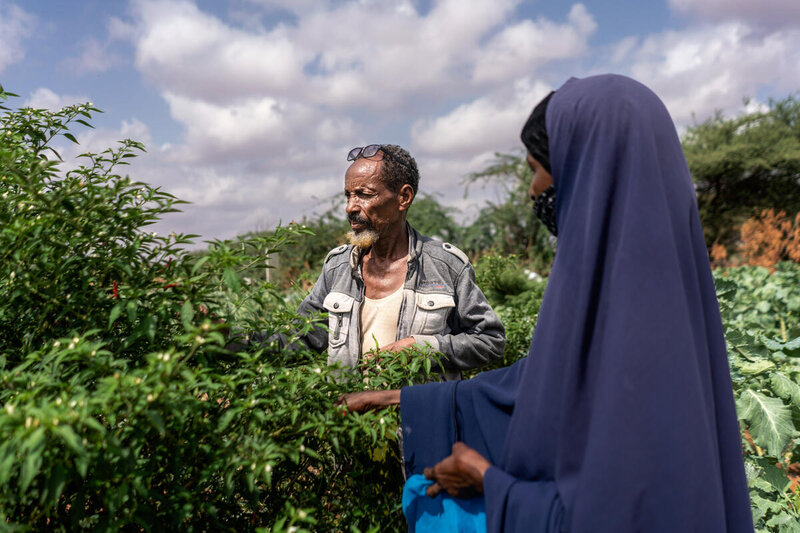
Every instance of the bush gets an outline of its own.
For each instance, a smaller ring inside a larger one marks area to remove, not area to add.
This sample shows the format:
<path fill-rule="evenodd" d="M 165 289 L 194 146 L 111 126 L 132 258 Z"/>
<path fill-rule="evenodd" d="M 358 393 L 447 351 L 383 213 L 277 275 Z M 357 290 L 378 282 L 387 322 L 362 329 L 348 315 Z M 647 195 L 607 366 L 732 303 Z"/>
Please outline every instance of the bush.
<path fill-rule="evenodd" d="M 68 128 L 88 125 L 95 108 L 81 104 L 55 112 L 33 109 L 9 110 L 0 119 L 0 255 L 0 429 L 5 437 L 0 447 L 0 518 L 5 527 L 26 530 L 120 529 L 235 530 L 368 530 L 403 529 L 399 493 L 402 478 L 396 443 L 397 414 L 393 410 L 347 417 L 333 403 L 344 391 L 401 386 L 420 374 L 425 358 L 408 351 L 361 374 L 334 374 L 317 353 L 279 351 L 266 345 L 236 354 L 224 350 L 225 324 L 292 335 L 312 326 L 317 317 L 297 317 L 272 285 L 242 279 L 253 261 L 265 261 L 264 250 L 277 251 L 309 232 L 295 225 L 235 243 L 213 242 L 204 256 L 188 254 L 182 248 L 193 236 L 148 233 L 147 226 L 182 203 L 165 192 L 117 173 L 143 146 L 131 139 L 99 154 L 82 154 L 78 168 L 66 169 L 50 143 L 57 138 L 77 142 Z M 0 104 L 14 96 L 0 91 Z"/>
<path fill-rule="evenodd" d="M 716 271 L 716 281 L 728 346 L 729 359 L 740 424 L 756 531 L 796 531 L 800 520 L 800 491 L 792 486 L 792 480 L 787 473 L 800 474 L 800 465 L 796 462 L 800 453 L 800 347 L 800 266 L 790 263 L 780 263 L 774 273 L 762 267 L 741 267 Z"/>
<path fill-rule="evenodd" d="M 503 359 L 479 371 L 508 366 L 527 355 L 533 330 L 537 320 L 546 281 L 531 271 L 524 268 L 516 255 L 504 255 L 492 252 L 481 256 L 475 263 L 476 280 L 505 327 L 506 342 Z M 467 375 L 476 375 L 478 371 L 473 371 Z"/>

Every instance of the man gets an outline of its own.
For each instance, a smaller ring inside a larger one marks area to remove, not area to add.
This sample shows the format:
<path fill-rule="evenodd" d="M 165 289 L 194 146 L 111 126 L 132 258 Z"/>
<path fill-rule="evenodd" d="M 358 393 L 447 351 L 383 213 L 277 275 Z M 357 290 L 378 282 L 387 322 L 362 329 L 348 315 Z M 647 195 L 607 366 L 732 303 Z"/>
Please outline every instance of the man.
<path fill-rule="evenodd" d="M 335 247 L 326 257 L 322 272 L 311 292 L 299 307 L 298 313 L 328 312 L 328 332 L 321 327 L 306 336 L 303 341 L 318 352 L 328 348 L 328 363 L 355 367 L 366 353 L 377 348 L 382 351 L 398 351 L 413 345 L 428 345 L 442 354 L 443 375 L 449 380 L 460 379 L 462 370 L 475 368 L 502 356 L 505 342 L 503 326 L 475 282 L 473 270 L 465 254 L 454 246 L 422 236 L 406 222 L 407 213 L 417 192 L 419 177 L 416 162 L 407 151 L 397 145 L 371 145 L 351 150 L 347 159 L 352 162 L 345 175 L 346 210 L 352 229 L 347 236 L 352 244 Z"/>

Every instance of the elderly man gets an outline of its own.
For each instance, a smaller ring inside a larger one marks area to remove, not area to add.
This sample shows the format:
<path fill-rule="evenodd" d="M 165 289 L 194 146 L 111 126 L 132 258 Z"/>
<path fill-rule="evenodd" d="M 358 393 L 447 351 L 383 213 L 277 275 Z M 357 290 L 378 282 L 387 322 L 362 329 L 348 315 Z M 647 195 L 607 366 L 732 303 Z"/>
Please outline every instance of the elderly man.
<path fill-rule="evenodd" d="M 372 350 L 395 351 L 414 345 L 429 345 L 442 354 L 443 374 L 447 380 L 460 379 L 462 370 L 476 368 L 503 355 L 504 328 L 475 282 L 473 270 L 466 255 L 455 246 L 422 236 L 406 222 L 407 213 L 417 192 L 419 177 L 416 162 L 407 151 L 397 145 L 370 145 L 352 149 L 346 158 L 352 162 L 345 175 L 346 210 L 352 229 L 348 235 L 351 244 L 337 247 L 328 253 L 319 279 L 297 311 L 303 314 L 319 311 L 328 312 L 328 332 L 319 327 L 303 339 L 312 348 L 321 351 L 328 348 L 328 363 L 355 367 L 366 353 Z"/>

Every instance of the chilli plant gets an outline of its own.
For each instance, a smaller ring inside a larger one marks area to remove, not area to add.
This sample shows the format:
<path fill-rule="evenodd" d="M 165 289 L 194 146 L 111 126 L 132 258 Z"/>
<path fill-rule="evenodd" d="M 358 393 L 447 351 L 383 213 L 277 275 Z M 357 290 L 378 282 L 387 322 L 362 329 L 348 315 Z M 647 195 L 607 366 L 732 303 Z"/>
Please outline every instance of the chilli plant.
<path fill-rule="evenodd" d="M 402 482 L 397 443 L 397 413 L 392 410 L 345 416 L 335 402 L 342 392 L 367 388 L 398 387 L 430 371 L 430 359 L 410 350 L 357 373 L 329 370 L 323 356 L 300 348 L 282 349 L 274 342 L 235 352 L 225 348 L 228 328 L 279 334 L 290 342 L 323 318 L 297 316 L 271 284 L 251 282 L 243 276 L 254 264 L 265 264 L 264 250 L 277 251 L 309 233 L 301 226 L 287 226 L 260 237 L 235 242 L 211 241 L 206 255 L 190 254 L 183 249 L 195 236 L 149 232 L 147 227 L 183 203 L 162 189 L 132 180 L 120 172 L 145 147 L 129 139 L 100 153 L 84 153 L 68 164 L 61 160 L 58 146 L 79 141 L 70 129 L 90 127 L 96 108 L 89 104 L 70 106 L 58 111 L 7 108 L 12 94 L 0 91 L 0 381 L 0 523 L 5 529 L 66 531 L 80 528 L 150 530 L 387 530 L 403 528 L 399 505 Z"/>

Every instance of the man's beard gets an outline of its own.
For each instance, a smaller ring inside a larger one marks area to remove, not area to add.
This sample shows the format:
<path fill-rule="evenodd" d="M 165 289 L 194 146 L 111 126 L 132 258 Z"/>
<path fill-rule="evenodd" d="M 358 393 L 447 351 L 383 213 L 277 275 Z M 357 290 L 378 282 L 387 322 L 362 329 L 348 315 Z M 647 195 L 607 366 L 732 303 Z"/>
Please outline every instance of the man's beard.
<path fill-rule="evenodd" d="M 351 244 L 361 249 L 369 249 L 379 238 L 379 233 L 373 229 L 365 229 L 357 232 L 353 229 L 347 233 L 347 238 L 350 243 Z"/>
<path fill-rule="evenodd" d="M 358 231 L 352 230 L 347 233 L 348 242 L 353 245 L 361 249 L 369 249 L 379 238 L 379 233 L 370 225 L 369 221 L 355 214 L 353 214 L 347 217 L 352 222 L 366 226 L 365 229 Z"/>

